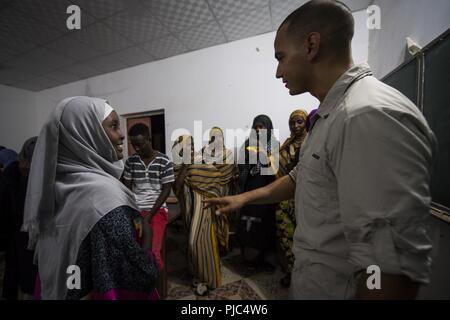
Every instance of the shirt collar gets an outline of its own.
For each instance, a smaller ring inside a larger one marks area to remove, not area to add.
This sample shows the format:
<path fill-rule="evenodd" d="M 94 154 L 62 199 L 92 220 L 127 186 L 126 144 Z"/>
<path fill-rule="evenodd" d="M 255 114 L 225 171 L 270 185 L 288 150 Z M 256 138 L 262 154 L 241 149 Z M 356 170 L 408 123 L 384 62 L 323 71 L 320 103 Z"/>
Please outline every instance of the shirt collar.
<path fill-rule="evenodd" d="M 322 103 L 321 103 L 315 116 L 315 121 L 319 117 L 323 118 L 327 118 L 333 107 L 337 104 L 340 99 L 352 84 L 361 79 L 367 76 L 372 76 L 372 71 L 367 63 L 361 63 L 363 64 L 356 65 L 352 67 L 339 77 L 338 79 L 329 91 L 326 96 Z"/>

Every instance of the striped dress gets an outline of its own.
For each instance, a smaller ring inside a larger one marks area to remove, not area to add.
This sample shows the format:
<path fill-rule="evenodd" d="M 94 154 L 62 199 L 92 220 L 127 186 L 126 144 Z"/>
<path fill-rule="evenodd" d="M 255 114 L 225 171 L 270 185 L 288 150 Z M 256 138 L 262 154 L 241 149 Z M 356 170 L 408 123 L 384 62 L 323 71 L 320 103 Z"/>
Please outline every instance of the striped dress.
<path fill-rule="evenodd" d="M 221 280 L 220 247 L 228 249 L 229 222 L 227 216 L 222 215 L 218 216 L 214 214 L 216 209 L 214 206 L 203 210 L 203 199 L 227 196 L 232 193 L 234 189 L 234 180 L 237 170 L 236 165 L 226 164 L 195 164 L 188 167 L 182 190 L 178 194 L 181 209 L 186 227 L 189 233 L 188 248 L 188 258 L 191 270 L 194 275 L 198 280 L 207 284 L 209 288 L 215 288 L 221 285 Z M 181 166 L 175 166 L 175 172 L 176 176 L 180 172 Z M 229 156 L 231 151 L 227 150 L 226 154 Z"/>

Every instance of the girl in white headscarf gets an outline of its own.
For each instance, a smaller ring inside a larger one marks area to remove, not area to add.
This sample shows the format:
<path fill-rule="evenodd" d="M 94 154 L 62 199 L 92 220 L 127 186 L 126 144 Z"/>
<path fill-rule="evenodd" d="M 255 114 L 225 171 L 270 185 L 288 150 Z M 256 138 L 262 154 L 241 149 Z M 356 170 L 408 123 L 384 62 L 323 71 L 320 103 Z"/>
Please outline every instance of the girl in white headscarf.
<path fill-rule="evenodd" d="M 102 99 L 83 97 L 72 97 L 64 100 L 58 105 L 43 128 L 38 139 L 31 168 L 26 199 L 23 229 L 29 233 L 30 247 L 35 249 L 41 288 L 41 298 L 46 299 L 79 299 L 89 297 L 96 299 L 106 299 L 149 298 L 154 291 L 157 268 L 150 250 L 150 230 L 144 229 L 144 246 L 139 245 L 135 225 L 145 226 L 141 221 L 131 192 L 118 180 L 122 172 L 123 135 L 120 129 L 118 114 Z"/>

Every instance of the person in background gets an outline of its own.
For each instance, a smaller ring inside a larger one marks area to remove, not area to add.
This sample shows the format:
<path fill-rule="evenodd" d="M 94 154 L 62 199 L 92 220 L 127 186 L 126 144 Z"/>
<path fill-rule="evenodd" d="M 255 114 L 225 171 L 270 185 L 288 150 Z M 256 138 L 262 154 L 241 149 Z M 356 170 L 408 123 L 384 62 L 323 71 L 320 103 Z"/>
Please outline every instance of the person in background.
<path fill-rule="evenodd" d="M 274 262 L 276 241 L 276 223 L 275 219 L 276 201 L 272 204 L 252 204 L 244 206 L 240 211 L 240 218 L 238 226 L 238 238 L 241 248 L 242 256 L 247 266 L 248 272 L 255 272 L 261 266 L 268 274 L 274 272 L 276 267 L 276 262 Z M 258 115 L 253 121 L 250 137 L 244 144 L 244 152 L 241 152 L 241 158 L 239 161 L 239 182 L 240 192 L 243 193 L 263 187 L 269 184 L 275 180 L 275 175 L 268 175 L 262 174 L 262 168 L 269 163 L 260 157 L 269 158 L 272 153 L 278 152 L 278 146 L 272 145 L 273 137 L 273 127 L 271 119 L 265 115 Z M 256 161 L 251 161 L 252 153 Z M 261 134 L 263 129 L 265 134 Z"/>
<path fill-rule="evenodd" d="M 276 212 L 278 246 L 281 256 L 280 261 L 286 275 L 280 280 L 280 284 L 284 287 L 289 287 L 294 260 L 294 256 L 292 251 L 294 231 L 296 226 L 295 211 L 295 203 L 294 198 L 280 202 Z M 280 149 L 279 168 L 276 178 L 280 178 L 288 174 L 297 165 L 301 146 L 307 134 L 307 128 L 306 126 L 308 115 L 305 110 L 297 110 L 292 112 L 289 118 L 289 126 L 291 134 L 289 138 L 284 142 Z"/>
<path fill-rule="evenodd" d="M 25 203 L 23 230 L 29 233 L 29 248 L 35 248 L 38 267 L 40 292 L 35 292 L 43 299 L 57 300 L 66 299 L 156 299 L 155 284 L 158 271 L 154 256 L 150 249 L 151 231 L 143 222 L 134 200 L 134 196 L 119 180 L 123 170 L 123 136 L 118 115 L 105 100 L 87 97 L 70 97 L 60 102 L 40 132 L 33 156 Z M 144 240 L 139 243 L 140 235 Z"/>
<path fill-rule="evenodd" d="M 229 195 L 234 193 L 235 178 L 237 174 L 237 168 L 233 163 L 233 155 L 231 151 L 225 148 L 223 132 L 219 127 L 213 127 L 210 132 L 210 139 L 208 145 L 202 149 L 201 153 L 195 154 L 191 136 L 182 136 L 173 144 L 173 158 L 182 159 L 184 150 L 191 150 L 191 158 L 189 163 L 182 163 L 176 166 L 176 179 L 174 191 L 180 202 L 188 233 L 188 256 L 189 266 L 193 275 L 192 283 L 195 294 L 202 296 L 207 294 L 209 289 L 214 289 L 221 285 L 222 277 L 220 257 L 222 253 L 228 251 L 229 229 L 228 217 L 214 215 L 214 208 L 204 209 L 202 205 L 203 200 L 208 198 Z"/>
<path fill-rule="evenodd" d="M 186 175 L 190 165 L 194 164 L 195 159 L 197 156 L 194 146 L 194 142 L 192 136 L 188 135 L 178 136 L 172 147 L 172 159 L 174 159 L 174 169 L 175 181 L 172 188 L 175 195 L 177 197 L 180 208 L 180 212 L 183 219 L 185 229 L 189 232 L 192 218 L 190 206 L 191 206 L 190 195 L 191 191 L 185 182 Z M 190 154 L 184 155 L 185 152 Z M 175 159 L 181 160 L 176 162 Z"/>
<path fill-rule="evenodd" d="M 34 251 L 27 250 L 28 242 L 28 235 L 20 230 L 23 220 L 23 214 L 27 184 L 32 157 L 37 137 L 32 137 L 25 142 L 18 156 L 18 160 L 14 161 L 7 166 L 4 172 L 3 178 L 3 182 L 0 188 L 1 217 L 5 217 L 5 234 L 7 243 L 5 257 L 5 269 L 3 283 L 3 298 L 11 300 L 22 299 L 27 300 L 31 299 L 34 292 L 34 288 L 37 271 L 37 267 L 33 263 L 33 259 Z"/>
<path fill-rule="evenodd" d="M 125 169 L 123 175 L 123 182 L 135 195 L 135 199 L 145 223 L 151 226 L 153 236 L 152 241 L 152 249 L 157 261 L 160 271 L 164 266 L 161 251 L 164 239 L 164 234 L 168 219 L 168 209 L 165 202 L 170 194 L 171 188 L 174 181 L 173 165 L 168 156 L 158 151 L 153 149 L 150 134 L 149 127 L 142 123 L 138 123 L 131 127 L 129 131 L 129 139 L 136 153 L 125 161 Z"/>
<path fill-rule="evenodd" d="M 4 171 L 9 165 L 15 161 L 16 161 L 18 156 L 16 152 L 10 149 L 4 148 L 6 147 L 1 146 L 0 151 L 0 173 Z"/>

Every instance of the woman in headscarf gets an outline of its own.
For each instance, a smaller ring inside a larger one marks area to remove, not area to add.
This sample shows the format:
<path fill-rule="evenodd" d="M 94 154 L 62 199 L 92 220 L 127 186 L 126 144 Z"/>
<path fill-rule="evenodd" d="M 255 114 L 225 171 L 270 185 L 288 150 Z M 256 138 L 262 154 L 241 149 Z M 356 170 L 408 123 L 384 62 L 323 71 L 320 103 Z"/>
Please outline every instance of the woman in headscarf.
<path fill-rule="evenodd" d="M 262 266 L 266 272 L 273 272 L 275 269 L 275 262 L 269 260 L 275 251 L 276 238 L 275 215 L 276 204 L 269 205 L 248 205 L 242 208 L 240 212 L 240 218 L 238 226 L 238 237 L 241 247 L 242 255 L 249 271 L 253 272 L 257 270 L 258 266 Z M 246 140 L 239 162 L 239 182 L 240 192 L 242 193 L 268 185 L 275 180 L 274 172 L 268 174 L 262 170 L 270 168 L 272 164 L 270 160 L 273 154 L 277 154 L 279 146 L 273 134 L 273 127 L 271 119 L 265 115 L 258 115 L 253 121 L 252 130 L 249 139 Z"/>
<path fill-rule="evenodd" d="M 289 287 L 292 267 L 294 262 L 294 256 L 292 252 L 293 236 L 296 225 L 294 199 L 280 202 L 276 212 L 278 242 L 281 258 L 280 256 L 285 275 L 280 281 L 281 285 L 285 287 Z M 302 110 L 297 110 L 292 112 L 289 118 L 290 137 L 284 143 L 280 149 L 280 165 L 276 178 L 280 178 L 288 174 L 298 163 L 300 148 L 307 134 L 306 126 L 308 117 L 307 111 Z"/>
<path fill-rule="evenodd" d="M 21 299 L 31 299 L 34 292 L 34 287 L 37 270 L 33 263 L 33 252 L 27 249 L 28 239 L 28 235 L 20 230 L 23 220 L 23 214 L 26 191 L 30 166 L 37 137 L 32 137 L 25 142 L 18 157 L 18 161 L 14 161 L 8 165 L 4 173 L 2 185 L 0 189 L 1 216 L 5 218 L 5 233 L 6 239 L 5 266 L 5 270 L 3 282 L 3 298 L 12 300 Z"/>
<path fill-rule="evenodd" d="M 172 157 L 174 165 L 174 169 L 175 181 L 172 188 L 177 198 L 186 231 L 190 229 L 191 215 L 187 213 L 187 208 L 191 208 L 192 204 L 191 203 L 190 191 L 185 181 L 185 180 L 189 166 L 194 163 L 197 154 L 195 151 L 193 138 L 189 135 L 178 136 L 180 137 L 174 142 L 172 149 Z"/>
<path fill-rule="evenodd" d="M 233 154 L 230 149 L 226 149 L 225 144 L 223 131 L 218 127 L 212 127 L 209 133 L 209 141 L 207 145 L 202 148 L 202 153 L 203 157 L 202 159 L 202 163 L 207 164 L 234 164 Z"/>
<path fill-rule="evenodd" d="M 71 97 L 60 102 L 41 131 L 34 154 L 26 198 L 23 229 L 29 233 L 29 244 L 36 252 L 42 299 L 151 299 L 157 274 L 157 267 L 150 249 L 151 232 L 142 222 L 131 192 L 119 181 L 123 168 L 123 138 L 117 113 L 103 99 L 84 97 Z M 139 235 L 135 226 L 141 226 L 144 235 L 142 248 L 137 239 Z"/>
<path fill-rule="evenodd" d="M 206 295 L 209 289 L 214 289 L 221 285 L 222 278 L 220 258 L 220 250 L 228 250 L 229 224 L 228 219 L 225 215 L 218 216 L 214 214 L 215 207 L 204 208 L 203 199 L 229 195 L 234 193 L 234 183 L 238 168 L 233 163 L 233 156 L 231 151 L 225 148 L 222 130 L 214 127 L 210 132 L 210 140 L 208 146 L 202 149 L 201 154 L 196 154 L 192 151 L 190 163 L 184 163 L 181 167 L 176 164 L 175 169 L 176 180 L 175 185 L 175 191 L 180 203 L 188 233 L 188 263 L 194 278 L 192 282 L 196 295 Z M 181 137 L 174 145 L 174 150 L 178 150 L 177 145 L 182 144 L 186 147 L 186 143 L 190 144 L 185 150 L 193 150 L 193 142 L 190 136 Z"/>
<path fill-rule="evenodd" d="M 225 147 L 225 143 L 223 131 L 218 127 L 212 127 L 209 133 L 209 140 L 207 145 L 202 148 L 201 154 L 203 155 L 202 162 L 204 164 L 212 164 L 216 165 L 221 164 L 233 164 L 233 180 L 227 193 L 229 195 L 233 195 L 237 193 L 238 188 L 239 172 L 234 160 L 234 156 L 233 152 Z M 227 220 L 227 224 L 228 232 L 229 234 L 232 230 L 234 234 L 235 230 L 231 228 L 235 226 L 236 215 L 228 215 Z M 227 254 L 229 248 L 228 243 L 228 235 L 227 238 L 227 246 L 219 246 L 221 256 Z M 231 168 L 228 166 L 224 168 Z"/>

